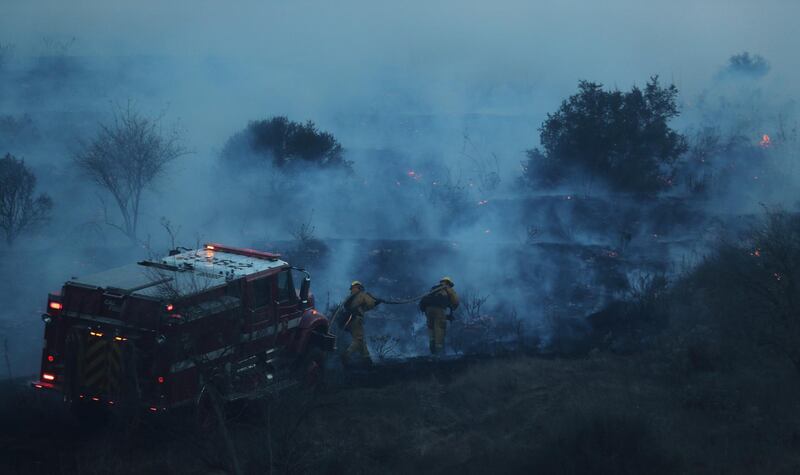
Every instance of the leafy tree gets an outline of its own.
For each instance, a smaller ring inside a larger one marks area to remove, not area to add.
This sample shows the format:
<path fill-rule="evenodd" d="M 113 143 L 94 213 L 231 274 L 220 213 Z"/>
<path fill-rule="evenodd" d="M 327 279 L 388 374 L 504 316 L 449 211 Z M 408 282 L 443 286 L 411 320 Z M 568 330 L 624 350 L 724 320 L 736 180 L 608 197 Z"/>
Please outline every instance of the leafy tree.
<path fill-rule="evenodd" d="M 349 168 L 351 164 L 343 158 L 343 148 L 333 135 L 327 132 L 318 130 L 313 122 L 309 121 L 304 124 L 292 121 L 282 115 L 265 120 L 251 121 L 246 128 L 229 138 L 221 153 L 224 161 L 254 165 L 269 163 L 281 169 L 290 169 L 297 165 L 313 165 L 321 167 L 340 167 Z"/>
<path fill-rule="evenodd" d="M 117 205 L 122 218 L 122 224 L 116 224 L 107 218 L 106 223 L 116 228 L 135 242 L 139 220 L 141 197 L 145 188 L 152 186 L 155 180 L 164 173 L 168 164 L 186 152 L 181 144 L 180 135 L 177 130 L 167 133 L 162 132 L 159 119 L 152 119 L 144 116 L 129 107 L 117 110 L 110 124 L 101 124 L 99 132 L 91 141 L 82 143 L 79 151 L 74 157 L 75 162 L 96 184 L 109 192 Z"/>
<path fill-rule="evenodd" d="M 730 57 L 726 66 L 720 73 L 721 76 L 732 76 L 736 75 L 757 78 L 766 75 L 770 69 L 770 65 L 767 60 L 760 55 L 756 54 L 751 54 L 747 51 L 733 55 Z"/>
<path fill-rule="evenodd" d="M 23 233 L 31 230 L 45 222 L 48 218 L 53 205 L 52 199 L 47 194 L 40 194 L 34 198 L 34 192 L 36 184 L 36 177 L 22 161 L 7 153 L 4 158 L 0 159 L 0 228 L 8 246 L 13 245 L 14 241 Z"/>
<path fill-rule="evenodd" d="M 660 87 L 657 76 L 651 78 L 643 90 L 635 86 L 628 92 L 604 91 L 601 84 L 585 81 L 579 82 L 579 92 L 562 102 L 558 111 L 548 115 L 539 130 L 543 150 L 536 148 L 528 151 L 523 180 L 531 185 L 556 185 L 579 174 L 584 174 L 602 179 L 615 190 L 635 192 L 655 192 L 672 185 L 672 165 L 687 149 L 685 138 L 670 128 L 667 122 L 679 114 L 676 99 L 678 92 L 676 86 Z"/>

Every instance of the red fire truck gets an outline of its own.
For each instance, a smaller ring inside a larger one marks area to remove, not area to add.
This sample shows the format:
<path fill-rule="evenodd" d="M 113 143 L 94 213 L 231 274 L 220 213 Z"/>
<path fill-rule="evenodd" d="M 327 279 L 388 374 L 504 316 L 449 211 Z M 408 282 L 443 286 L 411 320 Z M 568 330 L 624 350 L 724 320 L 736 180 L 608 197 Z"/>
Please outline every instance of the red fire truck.
<path fill-rule="evenodd" d="M 226 401 L 258 397 L 301 381 L 312 382 L 321 375 L 324 353 L 333 349 L 335 341 L 328 328 L 328 321 L 315 307 L 308 272 L 292 267 L 277 254 L 207 243 L 201 249 L 172 252 L 161 259 L 144 261 L 68 281 L 58 293 L 48 295 L 47 311 L 42 317 L 45 324 L 45 338 L 39 380 L 32 383 L 35 388 L 60 392 L 68 403 L 108 406 L 140 407 L 156 412 L 198 403 L 210 387 Z"/>

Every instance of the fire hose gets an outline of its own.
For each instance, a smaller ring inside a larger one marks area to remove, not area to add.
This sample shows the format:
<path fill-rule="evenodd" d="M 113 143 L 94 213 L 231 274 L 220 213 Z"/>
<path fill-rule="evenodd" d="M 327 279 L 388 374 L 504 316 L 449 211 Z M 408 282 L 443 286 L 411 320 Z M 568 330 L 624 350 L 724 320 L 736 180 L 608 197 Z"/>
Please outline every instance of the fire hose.
<path fill-rule="evenodd" d="M 445 287 L 441 285 L 435 287 L 423 294 L 412 298 L 397 300 L 388 300 L 374 297 L 379 304 L 382 303 L 390 305 L 395 305 L 406 304 L 416 302 L 443 289 Z M 332 326 L 340 312 L 345 308 L 345 304 L 347 301 L 347 300 L 339 305 L 330 320 L 330 326 Z M 342 328 L 347 328 L 352 319 L 352 314 L 349 315 Z"/>

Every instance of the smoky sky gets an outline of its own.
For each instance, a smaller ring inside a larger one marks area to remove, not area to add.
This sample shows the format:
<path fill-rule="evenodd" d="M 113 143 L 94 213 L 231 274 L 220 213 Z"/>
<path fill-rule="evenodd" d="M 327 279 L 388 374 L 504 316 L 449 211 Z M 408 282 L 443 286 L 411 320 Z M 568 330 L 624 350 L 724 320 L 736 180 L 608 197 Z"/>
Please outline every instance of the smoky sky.
<path fill-rule="evenodd" d="M 577 79 L 588 79 L 623 88 L 643 82 L 653 73 L 676 83 L 686 96 L 699 92 L 730 55 L 747 49 L 767 56 L 782 87 L 797 89 L 800 60 L 794 52 L 798 39 L 795 27 L 800 5 L 792 1 L 688 1 L 532 2 L 514 1 L 338 2 L 278 1 L 79 2 L 5 0 L 0 20 L 2 41 L 16 45 L 16 55 L 36 54 L 42 38 L 77 38 L 70 53 L 98 58 L 143 56 L 166 58 L 148 71 L 139 71 L 138 81 L 152 84 L 159 93 L 147 97 L 157 109 L 168 102 L 172 114 L 180 117 L 192 134 L 192 143 L 200 150 L 216 147 L 245 121 L 275 111 L 332 128 L 336 115 L 390 109 L 399 112 L 458 116 L 467 113 L 522 114 L 534 116 L 527 136 L 518 137 L 513 145 L 522 150 L 536 140 L 535 124 L 575 88 Z M 341 130 L 344 144 L 372 144 L 356 130 Z"/>

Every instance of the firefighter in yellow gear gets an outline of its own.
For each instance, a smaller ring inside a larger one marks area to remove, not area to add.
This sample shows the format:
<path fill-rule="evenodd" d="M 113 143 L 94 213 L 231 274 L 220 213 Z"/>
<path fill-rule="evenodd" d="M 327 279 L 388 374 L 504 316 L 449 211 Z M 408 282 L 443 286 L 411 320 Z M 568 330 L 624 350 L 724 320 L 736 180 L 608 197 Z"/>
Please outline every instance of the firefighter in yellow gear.
<path fill-rule="evenodd" d="M 427 324 L 429 335 L 429 347 L 432 354 L 441 354 L 444 350 L 444 343 L 446 331 L 447 320 L 451 318 L 452 312 L 456 310 L 459 304 L 459 299 L 457 294 L 454 289 L 454 281 L 449 277 L 443 277 L 440 281 L 438 285 L 433 287 L 430 293 L 423 298 L 420 302 L 420 309 L 424 311 L 427 319 Z M 450 312 L 448 315 L 448 308 Z"/>
<path fill-rule="evenodd" d="M 362 357 L 369 362 L 371 361 L 365 338 L 364 327 L 364 316 L 366 312 L 376 307 L 381 301 L 366 292 L 362 283 L 358 281 L 352 281 L 350 288 L 350 295 L 343 305 L 345 309 L 347 317 L 345 328 L 351 332 L 352 338 L 351 343 L 343 355 L 343 362 L 347 363 L 351 354 L 357 352 Z"/>

